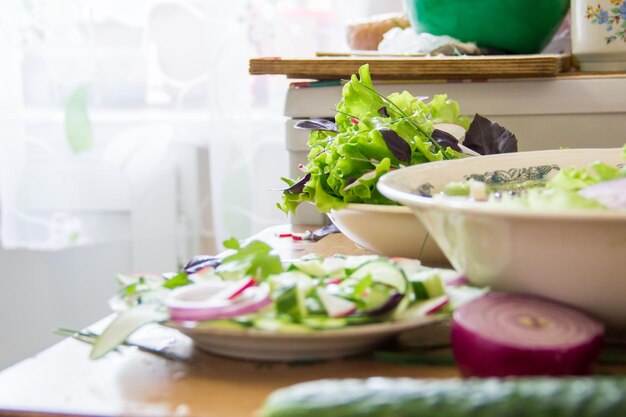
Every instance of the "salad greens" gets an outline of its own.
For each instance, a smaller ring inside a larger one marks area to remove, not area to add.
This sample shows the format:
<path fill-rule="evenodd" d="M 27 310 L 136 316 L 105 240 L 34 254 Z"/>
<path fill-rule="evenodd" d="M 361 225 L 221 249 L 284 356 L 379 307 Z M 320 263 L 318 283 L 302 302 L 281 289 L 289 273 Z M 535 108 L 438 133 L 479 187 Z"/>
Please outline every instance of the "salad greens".
<path fill-rule="evenodd" d="M 463 158 L 470 154 L 513 152 L 517 151 L 517 142 L 514 135 L 504 128 L 477 114 L 473 121 L 461 114 L 459 105 L 444 94 L 435 96 L 427 102 L 406 92 L 392 94 L 386 97 L 377 92 L 372 82 L 368 64 L 359 68 L 359 77 L 353 75 L 343 88 L 341 102 L 337 105 L 335 122 L 324 120 L 304 120 L 296 123 L 295 127 L 311 130 L 308 142 L 310 150 L 303 177 L 296 180 L 283 178 L 288 186 L 283 193 L 283 200 L 276 205 L 286 213 L 293 213 L 298 205 L 304 202 L 313 202 L 321 212 L 344 208 L 349 203 L 384 204 L 388 205 L 397 204 L 378 192 L 376 185 L 379 178 L 391 170 L 432 161 Z M 459 144 L 457 138 L 437 128 L 439 123 L 446 123 L 460 126 L 467 131 L 463 145 Z"/>
<path fill-rule="evenodd" d="M 210 257 L 193 258 L 184 269 L 175 274 L 155 275 L 122 275 L 118 277 L 119 289 L 109 304 L 118 314 L 99 336 L 89 338 L 93 341 L 92 358 L 98 358 L 127 342 L 128 337 L 139 328 L 149 323 L 182 322 L 186 327 L 207 328 L 252 329 L 277 332 L 309 332 L 342 328 L 357 325 L 436 314 L 449 314 L 458 302 L 482 294 L 483 290 L 469 289 L 456 271 L 423 267 L 418 260 L 372 256 L 336 256 L 324 258 L 313 255 L 286 264 L 282 263 L 270 246 L 260 241 L 252 241 L 242 245 L 233 238 L 225 243 L 232 251 L 221 259 Z"/>
<path fill-rule="evenodd" d="M 597 192 L 599 186 L 603 187 L 605 196 L 608 195 L 612 201 L 624 200 L 626 193 L 624 185 L 618 188 L 617 184 L 625 184 L 619 179 L 626 179 L 626 167 L 619 168 L 600 162 L 594 162 L 583 168 L 567 167 L 563 169 L 547 182 L 544 188 L 533 188 L 528 190 L 518 202 L 528 209 L 539 210 L 588 209 L 620 208 L 619 206 L 612 207 L 610 203 Z M 626 208 L 623 204 L 621 208 Z"/>
<path fill-rule="evenodd" d="M 609 208 L 626 209 L 626 166 L 619 167 L 596 161 L 584 167 L 569 166 L 564 168 L 547 181 L 528 181 L 521 183 L 510 183 L 490 185 L 483 183 L 488 201 L 513 207 L 521 207 L 532 210 L 545 210 L 558 211 L 566 209 L 605 209 Z M 453 182 L 446 185 L 443 190 L 442 195 L 453 198 L 464 198 L 471 197 L 476 199 L 472 194 L 472 185 L 477 182 L 471 179 L 464 182 Z M 626 162 L 626 144 L 622 150 L 622 157 Z"/>

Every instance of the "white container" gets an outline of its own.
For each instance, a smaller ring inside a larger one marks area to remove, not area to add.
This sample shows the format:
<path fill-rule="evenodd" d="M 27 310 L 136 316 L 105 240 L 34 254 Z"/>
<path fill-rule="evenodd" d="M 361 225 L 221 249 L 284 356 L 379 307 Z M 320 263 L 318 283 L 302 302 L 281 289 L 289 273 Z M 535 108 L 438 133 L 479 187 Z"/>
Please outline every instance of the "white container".
<path fill-rule="evenodd" d="M 626 0 L 571 0 L 571 30 L 572 52 L 579 64 L 582 71 L 626 71 L 626 44 L 625 40 L 626 30 Z"/>
<path fill-rule="evenodd" d="M 526 293 L 547 297 L 585 310 L 605 322 L 610 328 L 626 334 L 626 304 L 623 299 L 626 289 L 626 212 L 603 210 L 527 210 L 468 200 L 440 199 L 419 196 L 413 192 L 425 183 L 431 185 L 434 196 L 449 182 L 462 180 L 473 174 L 484 175 L 487 182 L 494 173 L 505 173 L 509 177 L 521 181 L 554 172 L 555 167 L 584 166 L 598 160 L 614 166 L 623 163 L 621 148 L 608 149 L 577 149 L 511 153 L 417 165 L 385 174 L 378 183 L 378 189 L 384 195 L 409 207 L 419 218 L 456 270 L 463 272 L 472 283 L 496 290 Z"/>

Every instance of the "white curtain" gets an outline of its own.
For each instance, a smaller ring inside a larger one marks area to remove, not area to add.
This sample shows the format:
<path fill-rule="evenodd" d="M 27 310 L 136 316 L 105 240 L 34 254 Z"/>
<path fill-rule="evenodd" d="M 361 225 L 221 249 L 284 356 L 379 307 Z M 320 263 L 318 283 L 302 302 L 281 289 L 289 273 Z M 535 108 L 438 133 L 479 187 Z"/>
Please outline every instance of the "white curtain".
<path fill-rule="evenodd" d="M 11 0 L 0 3 L 0 240 L 3 248 L 55 249 L 119 240 L 172 241 L 181 260 L 195 253 L 219 250 L 220 242 L 231 236 L 243 238 L 269 225 L 288 221 L 274 206 L 280 195 L 269 190 L 282 186 L 279 177 L 288 174 L 284 137 L 283 102 L 288 81 L 281 76 L 248 76 L 248 59 L 257 56 L 310 57 L 318 50 L 333 51 L 345 50 L 344 29 L 346 21 L 376 12 L 398 10 L 403 2 L 396 0 L 383 7 L 376 0 L 171 0 Z"/>

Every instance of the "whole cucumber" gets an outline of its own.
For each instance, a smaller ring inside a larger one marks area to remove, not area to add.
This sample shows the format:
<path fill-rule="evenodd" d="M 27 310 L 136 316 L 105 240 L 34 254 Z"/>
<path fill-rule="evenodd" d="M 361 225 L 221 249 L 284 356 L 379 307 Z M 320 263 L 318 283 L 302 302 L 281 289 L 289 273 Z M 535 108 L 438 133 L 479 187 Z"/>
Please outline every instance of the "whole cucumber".
<path fill-rule="evenodd" d="M 581 378 L 577 377 L 555 378 L 545 377 L 497 379 L 421 379 L 376 377 L 367 379 L 319 380 L 298 384 L 275 391 L 269 396 L 260 412 L 261 417 L 429 417 L 437 416 L 454 417 L 583 417 L 626 416 L 626 378 L 612 377 L 595 377 Z"/>

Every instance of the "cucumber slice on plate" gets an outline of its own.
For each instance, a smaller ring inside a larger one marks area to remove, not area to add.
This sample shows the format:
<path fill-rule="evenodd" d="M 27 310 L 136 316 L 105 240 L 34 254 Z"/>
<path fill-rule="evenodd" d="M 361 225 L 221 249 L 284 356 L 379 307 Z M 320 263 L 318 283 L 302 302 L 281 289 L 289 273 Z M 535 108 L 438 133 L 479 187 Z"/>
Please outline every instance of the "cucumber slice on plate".
<path fill-rule="evenodd" d="M 339 318 L 317 317 L 308 317 L 303 319 L 301 323 L 306 326 L 316 330 L 326 330 L 337 329 L 345 327 L 349 325 L 349 321 L 345 318 Z"/>
<path fill-rule="evenodd" d="M 261 318 L 254 321 L 254 328 L 265 331 L 269 332 L 286 333 L 306 333 L 315 331 L 311 328 L 301 324 L 293 323 L 278 319 L 266 318 Z"/>
<path fill-rule="evenodd" d="M 292 264 L 293 267 L 300 271 L 313 277 L 323 277 L 329 274 L 323 266 L 322 262 L 318 259 L 311 259 L 309 260 L 299 261 Z"/>
<path fill-rule="evenodd" d="M 436 270 L 428 270 L 413 275 L 408 279 L 414 292 L 416 300 L 423 300 L 441 296 L 446 294 L 443 280 L 440 273 Z"/>
<path fill-rule="evenodd" d="M 275 300 L 276 310 L 278 313 L 287 315 L 295 319 L 300 319 L 307 316 L 308 312 L 306 302 L 306 296 L 313 285 L 313 280 L 306 274 L 299 272 L 288 272 L 280 275 L 286 277 L 290 278 L 284 282 L 289 284 L 284 287 L 277 289 L 275 293 Z"/>
<path fill-rule="evenodd" d="M 93 345 L 90 355 L 90 359 L 97 359 L 103 356 L 125 342 L 130 335 L 141 327 L 147 324 L 161 322 L 167 320 L 167 314 L 163 311 L 153 304 L 140 305 L 117 315 L 96 340 Z"/>
<path fill-rule="evenodd" d="M 364 264 L 354 271 L 351 277 L 358 279 L 362 279 L 368 276 L 371 276 L 373 282 L 387 285 L 392 287 L 402 294 L 406 294 L 408 287 L 408 282 L 402 270 L 392 263 L 385 260 L 375 260 Z"/>
<path fill-rule="evenodd" d="M 363 265 L 370 262 L 382 259 L 380 255 L 359 255 L 357 256 L 347 256 L 345 259 L 345 269 L 349 271 L 353 271 L 357 269 Z"/>
<path fill-rule="evenodd" d="M 217 319 L 215 320 L 210 320 L 198 322 L 195 326 L 196 329 L 214 329 L 218 328 L 223 329 L 234 329 L 239 330 L 244 329 L 250 327 L 238 322 L 233 320 L 221 319 Z"/>

